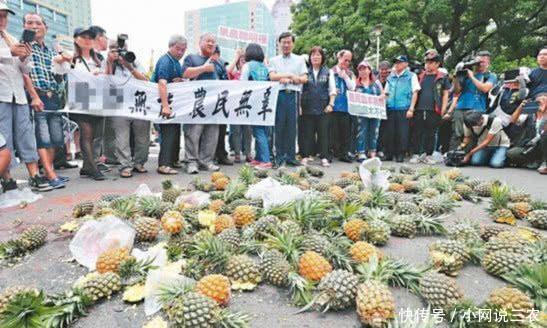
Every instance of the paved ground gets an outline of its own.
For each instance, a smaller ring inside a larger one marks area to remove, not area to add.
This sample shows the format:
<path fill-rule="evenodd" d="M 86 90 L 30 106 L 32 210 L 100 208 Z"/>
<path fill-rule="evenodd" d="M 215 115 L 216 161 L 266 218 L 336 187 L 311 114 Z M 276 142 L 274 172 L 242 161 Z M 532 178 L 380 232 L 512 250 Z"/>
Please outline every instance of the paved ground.
<path fill-rule="evenodd" d="M 39 223 L 48 226 L 50 231 L 47 244 L 35 252 L 27 259 L 14 267 L 0 269 L 0 289 L 16 284 L 26 284 L 38 286 L 50 292 L 60 291 L 68 287 L 80 276 L 86 273 L 86 269 L 70 262 L 71 258 L 68 247 L 72 235 L 58 235 L 58 227 L 69 218 L 71 209 L 74 203 L 88 199 L 97 199 L 101 194 L 112 193 L 131 193 L 142 183 L 148 184 L 153 191 L 159 191 L 162 178 L 155 173 L 138 175 L 131 179 L 120 179 L 112 172 L 108 181 L 97 182 L 77 177 L 78 169 L 61 172 L 71 178 L 67 188 L 44 194 L 44 198 L 22 209 L 14 208 L 0 210 L 0 240 L 6 240 L 29 225 Z M 297 309 L 288 305 L 285 291 L 266 286 L 260 286 L 254 293 L 235 294 L 230 308 L 244 311 L 255 315 L 252 327 L 360 327 L 356 314 L 352 311 L 322 315 L 317 313 L 293 314 Z M 141 327 L 145 320 L 143 306 L 127 306 L 118 297 L 93 307 L 89 316 L 78 321 L 75 326 L 83 328 L 100 327 Z M 534 171 L 511 169 L 496 170 L 483 168 L 462 168 L 464 174 L 485 179 L 497 178 L 527 191 L 535 197 L 547 198 L 547 177 L 539 175 Z M 504 284 L 501 280 L 489 276 L 479 267 L 468 264 L 457 278 L 457 282 L 463 289 L 467 297 L 478 302 L 485 300 L 491 290 Z M 402 258 L 414 263 L 422 263 L 427 260 L 427 246 L 436 238 L 403 239 L 392 237 L 389 242 L 382 250 L 387 254 Z M 470 218 L 482 223 L 491 223 L 484 210 L 485 204 L 475 205 L 464 202 L 450 217 L 446 222 L 454 222 L 464 218 Z M 423 308 L 424 304 L 415 296 L 403 290 L 394 290 L 399 309 L 411 308 L 416 309 Z M 341 171 L 351 170 L 352 165 L 336 163 L 329 170 L 326 179 L 338 176 Z M 193 177 L 183 174 L 173 177 L 177 184 L 187 184 Z M 233 177 L 239 167 L 228 167 L 223 170 Z M 17 171 L 17 178 L 24 178 L 23 172 Z M 147 168 L 154 173 L 154 168 L 151 163 Z"/>

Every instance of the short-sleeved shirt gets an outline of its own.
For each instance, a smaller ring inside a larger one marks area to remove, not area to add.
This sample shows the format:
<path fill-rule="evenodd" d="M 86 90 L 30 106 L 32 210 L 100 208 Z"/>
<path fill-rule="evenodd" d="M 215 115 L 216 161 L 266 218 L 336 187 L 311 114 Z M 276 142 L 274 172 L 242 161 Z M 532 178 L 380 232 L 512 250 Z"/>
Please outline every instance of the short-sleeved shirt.
<path fill-rule="evenodd" d="M 473 134 L 478 135 L 478 144 L 484 141 L 488 134 L 494 135 L 494 137 L 488 146 L 497 147 L 510 147 L 510 140 L 506 133 L 504 132 L 503 127 L 502 119 L 498 117 L 494 118 L 491 125 L 489 130 L 484 129 L 488 123 L 489 115 L 483 115 L 483 122 L 481 126 L 473 127 L 471 132 L 471 129 L 464 125 L 464 135 L 467 137 L 471 137 Z"/>
<path fill-rule="evenodd" d="M 534 69 L 530 72 L 529 77 L 530 81 L 527 86 L 529 89 L 529 98 L 533 100 L 529 102 L 524 106 L 523 112 L 536 111 L 539 107 L 539 105 L 535 99 L 538 95 L 543 93 L 547 93 L 547 69 L 543 69 L 540 67 Z"/>
<path fill-rule="evenodd" d="M 487 108 L 487 94 L 480 91 L 472 81 L 468 78 L 466 78 L 462 86 L 462 90 L 457 103 L 456 109 L 469 109 L 476 110 L 481 112 L 485 112 Z M 490 83 L 495 86 L 497 82 L 497 78 L 495 74 L 490 72 L 485 73 L 475 73 L 475 78 L 480 81 L 484 83 Z"/>
<path fill-rule="evenodd" d="M 433 111 L 435 106 L 435 82 L 436 74 L 426 74 L 421 82 L 421 88 L 418 94 L 418 98 L 416 106 L 416 109 L 419 110 Z M 440 79 L 441 91 L 445 91 L 450 89 L 451 87 L 449 80 L 445 77 Z"/>
<path fill-rule="evenodd" d="M 188 68 L 193 67 L 198 67 L 204 65 L 208 61 L 208 57 L 197 54 L 189 54 L 184 60 L 182 68 L 183 75 Z M 205 72 L 192 79 L 194 80 L 219 80 L 216 70 L 213 72 Z"/>
<path fill-rule="evenodd" d="M 173 79 L 178 77 L 182 77 L 182 71 L 181 67 L 180 62 L 171 56 L 171 55 L 167 53 L 161 56 L 156 64 L 154 75 L 151 80 L 154 82 L 158 82 L 163 79 L 167 81 L 167 83 L 172 83 Z"/>
<path fill-rule="evenodd" d="M 299 76 L 302 75 L 307 74 L 308 70 L 304 58 L 301 56 L 292 53 L 288 56 L 280 55 L 271 58 L 269 68 L 270 73 L 273 72 L 281 74 L 286 73 L 294 74 Z M 302 90 L 302 84 L 290 84 L 280 84 L 280 90 L 291 90 L 299 92 L 303 91 Z"/>
<path fill-rule="evenodd" d="M 56 55 L 54 51 L 45 45 L 41 45 L 37 42 L 32 43 L 32 52 L 31 56 L 32 68 L 30 72 L 30 76 L 34 86 L 36 88 L 43 91 L 59 91 L 60 85 L 55 78 L 52 68 L 53 67 L 52 63 L 53 59 Z"/>

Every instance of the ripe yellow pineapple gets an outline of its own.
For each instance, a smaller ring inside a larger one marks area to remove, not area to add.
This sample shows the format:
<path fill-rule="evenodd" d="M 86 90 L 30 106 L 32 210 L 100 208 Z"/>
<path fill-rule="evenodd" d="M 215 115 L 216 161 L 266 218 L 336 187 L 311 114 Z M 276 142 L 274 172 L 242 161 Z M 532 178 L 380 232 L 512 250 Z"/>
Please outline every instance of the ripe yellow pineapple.
<path fill-rule="evenodd" d="M 226 188 L 229 183 L 229 179 L 226 177 L 216 179 L 213 183 L 214 185 L 216 190 L 222 191 L 226 189 Z"/>
<path fill-rule="evenodd" d="M 213 172 L 211 175 L 211 182 L 214 183 L 219 179 L 224 178 L 226 178 L 226 175 L 222 172 Z"/>
<path fill-rule="evenodd" d="M 222 206 L 226 204 L 225 203 L 224 201 L 220 199 L 218 199 L 211 201 L 211 203 L 209 205 L 209 210 L 210 210 L 218 214 L 219 213 Z"/>
<path fill-rule="evenodd" d="M 345 192 L 341 187 L 337 186 L 331 186 L 328 191 L 329 194 L 333 200 L 337 201 L 341 201 L 345 200 L 346 196 L 347 196 Z"/>
<path fill-rule="evenodd" d="M 245 226 L 254 222 L 256 217 L 256 212 L 254 208 L 248 205 L 241 205 L 236 207 L 232 214 L 233 219 L 234 217 L 235 224 L 237 227 L 241 227 Z"/>
<path fill-rule="evenodd" d="M 340 173 L 340 177 L 342 178 L 346 178 L 350 177 L 353 173 L 348 171 L 344 171 Z"/>
<path fill-rule="evenodd" d="M 523 219 L 527 217 L 528 213 L 532 210 L 532 206 L 527 202 L 517 202 L 509 204 L 509 208 L 517 219 Z"/>
<path fill-rule="evenodd" d="M 510 317 L 516 321 L 524 322 L 533 310 L 534 306 L 530 297 L 518 289 L 510 287 L 504 287 L 493 290 L 488 299 L 488 303 L 492 305 L 497 306 L 501 309 L 511 314 Z"/>
<path fill-rule="evenodd" d="M 362 323 L 370 327 L 384 327 L 389 323 L 391 319 L 395 318 L 395 300 L 391 292 L 387 286 L 380 282 L 374 280 L 370 280 L 358 286 L 356 300 L 356 304 L 357 312 Z"/>
<path fill-rule="evenodd" d="M 351 246 L 350 250 L 350 254 L 353 260 L 359 263 L 364 262 L 368 262 L 372 256 L 376 256 L 379 260 L 382 259 L 383 255 L 375 246 L 369 243 L 363 241 L 359 241 Z"/>
<path fill-rule="evenodd" d="M 233 228 L 235 227 L 235 223 L 233 218 L 229 215 L 225 214 L 222 214 L 217 217 L 214 222 L 214 234 L 218 234 L 226 229 Z"/>
<path fill-rule="evenodd" d="M 357 241 L 360 240 L 363 233 L 366 229 L 367 228 L 367 224 L 364 220 L 360 219 L 349 219 L 344 225 L 344 231 L 347 237 L 353 241 Z"/>
<path fill-rule="evenodd" d="M 400 193 L 404 193 L 405 191 L 405 186 L 399 183 L 390 183 L 388 189 L 388 191 L 398 192 Z"/>
<path fill-rule="evenodd" d="M 205 276 L 198 281 L 196 285 L 196 291 L 204 295 L 209 297 L 215 301 L 220 305 L 227 305 L 230 299 L 231 295 L 231 287 L 230 280 L 226 276 L 218 274 L 213 274 Z"/>
<path fill-rule="evenodd" d="M 114 248 L 106 251 L 101 254 L 98 258 L 96 262 L 96 268 L 97 272 L 102 273 L 111 272 L 118 273 L 119 271 L 120 263 L 125 260 L 129 259 L 131 257 L 128 248 L 122 247 L 120 248 Z"/>
<path fill-rule="evenodd" d="M 455 180 L 462 176 L 461 171 L 461 170 L 457 168 L 453 168 L 442 173 L 442 174 L 451 180 Z"/>
<path fill-rule="evenodd" d="M 516 218 L 511 211 L 511 210 L 504 208 L 500 208 L 492 213 L 492 216 L 495 222 L 500 223 L 505 223 L 511 225 L 515 225 L 516 223 Z"/>
<path fill-rule="evenodd" d="M 324 257 L 317 253 L 312 251 L 307 251 L 300 257 L 298 265 L 299 273 L 304 278 L 314 281 L 318 281 L 333 270 L 331 265 Z"/>
<path fill-rule="evenodd" d="M 184 220 L 182 215 L 179 211 L 168 211 L 162 216 L 161 221 L 163 229 L 167 232 L 171 234 L 175 234 L 180 232 L 183 228 L 184 224 Z"/>

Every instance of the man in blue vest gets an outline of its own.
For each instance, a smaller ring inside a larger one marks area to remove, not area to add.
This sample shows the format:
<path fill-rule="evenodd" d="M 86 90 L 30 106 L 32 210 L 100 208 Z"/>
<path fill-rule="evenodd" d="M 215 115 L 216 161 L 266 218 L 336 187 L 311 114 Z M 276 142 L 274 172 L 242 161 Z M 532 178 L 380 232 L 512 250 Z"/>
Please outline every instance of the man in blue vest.
<path fill-rule="evenodd" d="M 384 138 L 384 160 L 388 161 L 394 159 L 398 162 L 403 162 L 408 147 L 409 131 L 409 119 L 412 118 L 417 100 L 418 92 L 421 88 L 416 74 L 412 72 L 408 69 L 408 60 L 407 56 L 401 55 L 395 58 L 394 68 L 388 77 L 385 88 L 385 92 L 387 97 L 387 120 L 385 125 Z"/>

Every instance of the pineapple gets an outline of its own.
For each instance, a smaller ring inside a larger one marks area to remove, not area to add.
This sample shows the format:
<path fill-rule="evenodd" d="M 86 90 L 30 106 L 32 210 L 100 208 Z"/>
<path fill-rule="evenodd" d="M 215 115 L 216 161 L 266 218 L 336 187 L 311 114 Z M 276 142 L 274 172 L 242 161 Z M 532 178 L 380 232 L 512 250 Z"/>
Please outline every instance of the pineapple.
<path fill-rule="evenodd" d="M 534 309 L 534 305 L 530 297 L 518 289 L 511 287 L 503 287 L 492 291 L 487 301 L 489 305 L 492 305 L 508 313 L 511 321 L 520 322 L 524 322 L 530 315 Z"/>
<path fill-rule="evenodd" d="M 357 241 L 360 240 L 363 233 L 368 226 L 366 222 L 363 220 L 355 218 L 356 219 L 351 219 L 346 222 L 343 227 L 345 233 L 347 237 L 353 241 Z"/>
<path fill-rule="evenodd" d="M 139 198 L 137 203 L 139 210 L 145 217 L 150 217 L 154 218 L 159 219 L 171 204 L 166 202 L 161 202 L 161 198 L 153 196 L 145 196 Z"/>
<path fill-rule="evenodd" d="M 507 231 L 511 228 L 504 226 L 491 224 L 493 225 L 486 225 L 481 227 L 480 230 L 480 236 L 483 241 L 487 242 L 493 237 L 497 236 L 500 232 Z"/>
<path fill-rule="evenodd" d="M 120 263 L 130 258 L 129 248 L 121 247 L 119 248 L 114 248 L 106 251 L 101 254 L 97 259 L 96 264 L 96 268 L 97 272 L 102 273 L 110 272 L 119 273 Z"/>
<path fill-rule="evenodd" d="M 241 227 L 245 226 L 254 222 L 256 216 L 256 212 L 254 208 L 248 205 L 242 205 L 236 207 L 233 212 L 232 215 L 234 219 L 235 224 L 237 227 Z"/>
<path fill-rule="evenodd" d="M 200 279 L 196 284 L 196 291 L 201 294 L 205 296 L 209 297 L 215 301 L 220 305 L 224 306 L 228 304 L 231 296 L 231 287 L 230 280 L 225 276 L 218 274 L 213 274 L 211 275 L 207 275 Z"/>
<path fill-rule="evenodd" d="M 453 240 L 441 240 L 433 243 L 429 246 L 429 251 L 430 261 L 437 270 L 450 276 L 457 276 L 459 272 L 463 267 L 465 263 L 469 261 L 471 257 L 465 245 L 461 242 Z"/>
<path fill-rule="evenodd" d="M 511 190 L 509 197 L 509 200 L 512 202 L 530 202 L 531 199 L 530 194 L 529 194 L 522 190 Z"/>
<path fill-rule="evenodd" d="M 339 187 L 343 189 L 354 184 L 354 180 L 348 177 L 344 177 L 339 179 L 334 182 L 334 185 Z"/>
<path fill-rule="evenodd" d="M 262 272 L 262 276 L 265 281 L 275 286 L 282 287 L 286 287 L 289 282 L 288 277 L 290 269 L 290 265 L 280 252 L 274 249 L 266 251 L 262 256 L 259 266 L 260 266 L 260 272 Z"/>
<path fill-rule="evenodd" d="M 312 251 L 306 251 L 300 258 L 298 264 L 299 274 L 303 277 L 310 280 L 315 281 L 319 281 L 330 272 L 332 271 L 332 266 L 324 257 L 317 253 Z"/>
<path fill-rule="evenodd" d="M 354 244 L 350 248 L 349 252 L 353 260 L 358 263 L 367 262 L 374 256 L 379 260 L 383 258 L 383 253 L 374 246 L 373 245 L 363 241 L 359 241 Z"/>
<path fill-rule="evenodd" d="M 511 210 L 505 208 L 501 208 L 494 211 L 491 215 L 495 222 L 500 223 L 505 223 L 511 225 L 515 225 L 516 223 L 516 219 Z"/>
<path fill-rule="evenodd" d="M 444 195 L 439 195 L 431 198 L 427 198 L 423 200 L 420 204 L 420 208 L 422 209 L 423 214 L 428 215 L 435 216 L 445 214 L 449 212 L 454 208 L 455 204 L 453 200 L 448 195 L 442 194 Z"/>
<path fill-rule="evenodd" d="M 409 179 L 405 179 L 402 183 L 403 189 L 404 187 L 405 192 L 416 192 L 418 189 L 418 182 L 414 180 Z"/>
<path fill-rule="evenodd" d="M 165 202 L 171 203 L 175 203 L 175 202 L 178 197 L 182 192 L 180 189 L 174 186 L 171 180 L 167 179 L 163 181 L 162 182 L 162 193 L 161 200 Z"/>
<path fill-rule="evenodd" d="M 482 264 L 485 270 L 489 273 L 493 275 L 501 277 L 502 276 L 516 270 L 519 266 L 532 263 L 526 254 L 502 250 L 496 251 L 487 251 L 482 260 Z"/>
<path fill-rule="evenodd" d="M 541 210 L 534 210 L 529 213 L 526 219 L 532 226 L 538 229 L 547 230 L 547 210 L 543 209 Z"/>
<path fill-rule="evenodd" d="M 401 214 L 406 214 L 406 215 L 418 213 L 420 211 L 419 207 L 415 203 L 406 201 L 401 201 L 403 202 L 398 202 L 395 208 L 398 213 Z"/>
<path fill-rule="evenodd" d="M 377 246 L 383 246 L 388 242 L 391 231 L 389 225 L 383 221 L 379 220 L 372 220 L 368 225 L 365 230 L 364 234 L 365 240 Z"/>
<path fill-rule="evenodd" d="M 273 233 L 273 231 L 277 230 L 278 225 L 280 224 L 280 220 L 275 216 L 271 215 L 265 215 L 267 216 L 260 217 L 254 224 L 254 226 L 256 237 L 260 239 L 264 237 L 265 235 Z"/>
<path fill-rule="evenodd" d="M 510 195 L 510 189 L 505 185 L 494 185 L 489 189 L 491 190 L 490 194 L 491 198 L 490 205 L 488 211 L 495 222 L 500 223 L 506 223 L 512 225 L 516 225 L 516 219 L 512 212 L 508 208 L 508 203 Z"/>
<path fill-rule="evenodd" d="M 461 184 L 456 184 L 454 189 L 462 198 L 467 200 L 471 199 L 474 193 L 472 188 L 469 186 L 463 183 L 459 183 Z"/>
<path fill-rule="evenodd" d="M 220 214 L 222 215 L 217 216 L 213 223 L 214 227 L 214 231 L 215 235 L 220 233 L 226 229 L 233 228 L 235 227 L 235 223 L 233 219 L 230 215 L 224 214 Z"/>
<path fill-rule="evenodd" d="M 470 220 L 464 220 L 452 225 L 448 229 L 447 236 L 451 239 L 455 240 L 460 241 L 466 244 L 472 244 L 479 243 L 481 239 L 480 233 L 480 229 L 478 225 Z"/>
<path fill-rule="evenodd" d="M 305 169 L 308 174 L 314 177 L 320 178 L 324 176 L 324 171 L 318 168 L 308 165 L 309 166 L 305 166 Z"/>
<path fill-rule="evenodd" d="M 41 246 L 45 243 L 47 236 L 47 230 L 44 226 L 40 225 L 34 225 L 24 230 L 22 234 L 20 235 L 19 240 L 23 242 L 24 248 L 27 250 L 32 250 L 37 248 Z"/>
<path fill-rule="evenodd" d="M 226 204 L 225 203 L 223 200 L 219 199 L 216 199 L 210 202 L 208 209 L 218 214 L 219 213 L 222 206 Z"/>
<path fill-rule="evenodd" d="M 420 294 L 433 309 L 439 309 L 448 310 L 458 303 L 463 299 L 463 294 L 453 279 L 449 278 L 442 274 L 435 272 L 429 272 L 424 275 L 420 281 Z"/>
<path fill-rule="evenodd" d="M 432 198 L 436 197 L 440 195 L 440 193 L 436 188 L 429 187 L 425 188 L 419 194 L 425 198 Z"/>
<path fill-rule="evenodd" d="M 331 199 L 337 202 L 340 202 L 346 199 L 347 196 L 346 193 L 341 187 L 337 186 L 332 186 L 328 189 L 328 193 Z"/>
<path fill-rule="evenodd" d="M 219 191 L 224 191 L 228 185 L 230 181 L 227 177 L 223 177 L 214 181 L 213 184 L 216 190 Z"/>
<path fill-rule="evenodd" d="M 408 215 L 400 215 L 394 217 L 389 220 L 390 230 L 391 228 L 391 234 L 395 236 L 407 238 L 414 238 L 417 232 L 417 226 L 415 220 L 412 216 Z"/>
<path fill-rule="evenodd" d="M 72 215 L 74 218 L 78 218 L 83 217 L 83 216 L 92 214 L 94 207 L 94 206 L 93 202 L 88 201 L 84 201 L 79 203 L 73 208 Z"/>
<path fill-rule="evenodd" d="M 261 274 L 258 266 L 251 258 L 246 255 L 237 255 L 230 257 L 226 264 L 225 274 L 231 281 L 234 289 L 254 289 L 261 280 Z"/>
<path fill-rule="evenodd" d="M 139 241 L 154 241 L 157 237 L 159 233 L 160 227 L 157 220 L 153 218 L 144 217 L 140 217 L 135 220 L 134 224 L 134 228 L 136 231 L 136 239 Z"/>
<path fill-rule="evenodd" d="M 331 186 L 331 185 L 327 183 L 323 183 L 322 182 L 312 185 L 312 189 L 316 190 L 320 192 L 327 192 Z"/>
<path fill-rule="evenodd" d="M 491 182 L 481 182 L 474 187 L 474 191 L 478 196 L 483 197 L 490 197 L 491 195 L 491 189 L 493 185 Z"/>
<path fill-rule="evenodd" d="M 358 279 L 353 273 L 343 270 L 336 270 L 329 273 L 324 277 L 321 280 L 317 288 L 319 295 L 307 306 L 315 306 L 320 308 L 324 312 L 328 310 L 333 310 L 335 311 L 344 310 L 354 305 L 357 291 Z"/>
<path fill-rule="evenodd" d="M 85 295 L 95 302 L 103 298 L 108 298 L 114 293 L 121 289 L 121 283 L 119 275 L 115 273 L 111 272 L 107 272 L 103 274 L 91 273 L 86 276 L 80 287 Z"/>
<path fill-rule="evenodd" d="M 527 202 L 517 202 L 513 203 L 509 203 L 508 207 L 517 219 L 524 219 L 532 209 L 532 206 Z"/>
<path fill-rule="evenodd" d="M 214 183 L 220 179 L 224 179 L 227 178 L 225 174 L 222 172 L 213 172 L 211 175 L 211 182 Z"/>
<path fill-rule="evenodd" d="M 313 251 L 326 257 L 326 253 L 330 247 L 330 241 L 324 236 L 318 233 L 313 233 L 305 238 L 302 243 L 301 247 L 303 251 Z"/>
<path fill-rule="evenodd" d="M 387 286 L 380 282 L 374 280 L 370 280 L 358 286 L 357 291 L 357 296 L 355 300 L 356 304 L 357 312 L 362 323 L 370 327 L 385 327 L 391 320 L 395 318 L 395 300 L 391 292 Z"/>
<path fill-rule="evenodd" d="M 241 242 L 241 239 L 239 231 L 235 228 L 229 228 L 224 230 L 218 234 L 218 238 L 223 241 L 227 243 L 226 244 L 234 249 L 238 248 Z"/>
<path fill-rule="evenodd" d="M 404 193 L 405 192 L 405 188 L 402 184 L 398 183 L 395 183 L 393 182 L 389 184 L 388 191 L 396 192 L 400 193 Z"/>
<path fill-rule="evenodd" d="M 14 286 L 5 289 L 0 295 L 0 317 L 2 317 L 2 314 L 5 312 L 8 305 L 11 301 L 15 299 L 18 295 L 23 294 L 31 293 L 37 296 L 40 292 L 36 289 L 31 287 L 21 286 Z"/>
<path fill-rule="evenodd" d="M 165 231 L 170 234 L 176 234 L 183 230 L 184 224 L 184 220 L 182 215 L 179 211 L 168 211 L 162 216 L 161 220 L 162 226 Z"/>

